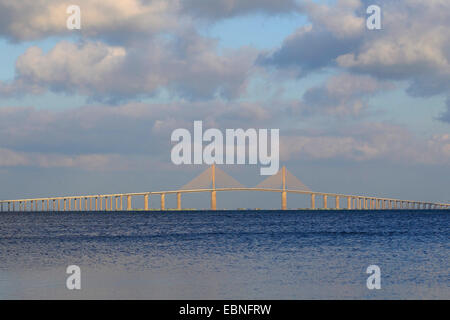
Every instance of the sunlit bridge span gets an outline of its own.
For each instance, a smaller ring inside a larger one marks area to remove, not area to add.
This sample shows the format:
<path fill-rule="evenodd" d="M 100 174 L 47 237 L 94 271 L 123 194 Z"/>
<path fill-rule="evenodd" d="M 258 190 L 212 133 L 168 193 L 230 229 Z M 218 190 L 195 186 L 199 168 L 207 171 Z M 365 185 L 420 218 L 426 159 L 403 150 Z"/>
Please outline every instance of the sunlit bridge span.
<path fill-rule="evenodd" d="M 137 197 L 142 197 L 144 201 L 144 206 L 138 210 L 149 210 L 149 202 L 151 198 L 157 197 L 160 203 L 160 210 L 167 210 L 165 200 L 166 195 L 175 194 L 177 199 L 177 207 L 169 210 L 183 210 L 182 203 L 182 195 L 192 193 L 210 193 L 211 197 L 210 210 L 217 210 L 217 193 L 226 192 L 266 192 L 279 193 L 281 197 L 281 210 L 287 210 L 288 193 L 292 198 L 298 195 L 306 195 L 310 197 L 310 209 L 333 209 L 366 210 L 413 209 L 450 209 L 450 204 L 376 197 L 360 195 L 337 194 L 312 191 L 284 167 L 275 175 L 269 177 L 254 187 L 245 187 L 236 180 L 214 165 L 213 165 L 178 190 L 131 193 L 93 195 L 71 196 L 9 200 L 0 200 L 0 212 L 51 211 L 118 211 L 125 210 L 130 211 L 138 209 L 132 207 L 132 200 Z"/>

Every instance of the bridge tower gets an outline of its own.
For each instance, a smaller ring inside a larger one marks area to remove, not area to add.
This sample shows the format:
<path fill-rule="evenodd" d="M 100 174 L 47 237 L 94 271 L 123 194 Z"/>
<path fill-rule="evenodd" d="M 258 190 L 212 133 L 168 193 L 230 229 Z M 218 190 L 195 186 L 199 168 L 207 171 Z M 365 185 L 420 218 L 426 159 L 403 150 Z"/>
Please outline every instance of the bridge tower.
<path fill-rule="evenodd" d="M 213 191 L 211 191 L 211 210 L 216 210 L 216 193 L 215 188 L 216 190 L 215 181 L 215 164 L 212 164 L 211 170 L 212 186 Z"/>
<path fill-rule="evenodd" d="M 279 192 L 281 191 L 281 210 L 287 210 L 287 198 L 288 188 L 292 188 L 305 191 L 310 191 L 310 189 L 305 185 L 297 178 L 283 165 L 281 169 L 274 175 L 270 176 L 256 186 L 256 188 L 267 188 L 271 189 L 271 188 L 275 189 Z"/>
<path fill-rule="evenodd" d="M 286 169 L 284 165 L 282 168 L 282 202 L 281 207 L 282 205 L 282 210 L 286 210 L 287 208 L 287 201 L 286 184 Z"/>
<path fill-rule="evenodd" d="M 207 192 L 211 192 L 211 197 L 210 210 L 217 210 L 216 189 L 219 188 L 241 188 L 245 187 L 235 179 L 216 166 L 217 165 L 213 164 L 211 166 L 179 189 L 178 206 L 176 207 L 181 208 L 181 194 L 183 190 L 204 189 L 210 189 L 212 190 Z"/>

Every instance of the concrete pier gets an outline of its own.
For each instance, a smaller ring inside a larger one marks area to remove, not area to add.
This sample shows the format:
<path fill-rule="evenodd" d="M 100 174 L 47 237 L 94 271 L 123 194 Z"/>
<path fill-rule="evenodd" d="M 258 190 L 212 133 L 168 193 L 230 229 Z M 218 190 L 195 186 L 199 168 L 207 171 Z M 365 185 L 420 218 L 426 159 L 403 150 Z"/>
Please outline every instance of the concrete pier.
<path fill-rule="evenodd" d="M 150 195 L 146 194 L 144 196 L 144 210 L 147 211 L 149 210 L 149 196 Z"/>
<path fill-rule="evenodd" d="M 163 192 L 161 195 L 160 204 L 160 208 L 161 210 L 165 210 L 165 195 Z"/>
<path fill-rule="evenodd" d="M 129 195 L 127 197 L 127 210 L 130 211 L 132 210 L 132 197 L 133 196 Z"/>
<path fill-rule="evenodd" d="M 286 169 L 284 165 L 282 168 L 282 184 L 281 203 L 281 209 L 283 210 L 287 210 L 287 202 L 286 183 Z"/>
<path fill-rule="evenodd" d="M 212 165 L 211 177 L 212 183 L 211 200 L 211 210 L 216 210 L 217 208 L 217 204 L 216 199 L 217 201 L 216 194 L 215 188 L 216 190 L 215 181 L 215 164 Z"/>

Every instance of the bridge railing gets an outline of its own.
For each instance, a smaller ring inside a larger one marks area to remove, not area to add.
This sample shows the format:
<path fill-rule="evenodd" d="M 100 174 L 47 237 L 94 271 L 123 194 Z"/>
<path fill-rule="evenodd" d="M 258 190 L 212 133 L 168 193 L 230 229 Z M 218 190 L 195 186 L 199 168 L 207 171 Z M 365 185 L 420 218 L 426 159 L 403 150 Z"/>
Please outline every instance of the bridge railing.
<path fill-rule="evenodd" d="M 181 201 L 181 195 L 184 193 L 211 193 L 211 209 L 216 210 L 216 192 L 227 192 L 252 191 L 281 193 L 281 210 L 287 210 L 287 194 L 301 194 L 310 196 L 310 209 L 330 209 L 329 203 L 334 202 L 333 209 L 363 210 L 413 209 L 450 209 L 450 204 L 397 199 L 380 197 L 318 192 L 299 190 L 264 188 L 249 188 L 241 187 L 239 188 L 214 188 L 183 190 L 161 191 L 149 192 L 127 193 L 72 196 L 63 196 L 44 198 L 21 199 L 11 200 L 0 200 L 0 211 L 82 211 L 107 211 L 136 210 L 132 205 L 133 197 L 143 197 L 144 203 L 142 210 L 149 210 L 149 198 L 153 196 L 160 196 L 160 210 L 166 210 L 165 200 L 165 196 L 171 194 L 177 194 L 177 205 L 176 210 L 182 210 Z M 345 205 L 341 208 L 341 200 L 345 199 Z"/>

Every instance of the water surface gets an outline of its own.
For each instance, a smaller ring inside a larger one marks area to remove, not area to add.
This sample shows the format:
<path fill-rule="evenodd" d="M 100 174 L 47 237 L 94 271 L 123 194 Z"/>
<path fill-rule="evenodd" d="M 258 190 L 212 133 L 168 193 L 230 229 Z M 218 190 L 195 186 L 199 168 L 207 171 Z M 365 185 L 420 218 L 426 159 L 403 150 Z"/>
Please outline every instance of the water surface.
<path fill-rule="evenodd" d="M 423 299 L 450 299 L 450 283 L 449 260 L 450 252 L 449 213 L 444 211 L 373 211 L 320 210 L 316 211 L 282 211 L 152 212 L 128 212 L 0 213 L 0 299 L 59 299 L 63 298 L 134 299 Z M 80 266 L 82 275 L 82 288 L 79 292 L 66 290 L 66 267 L 73 264 Z M 368 290 L 366 286 L 366 268 L 374 263 L 381 268 L 382 290 Z"/>

